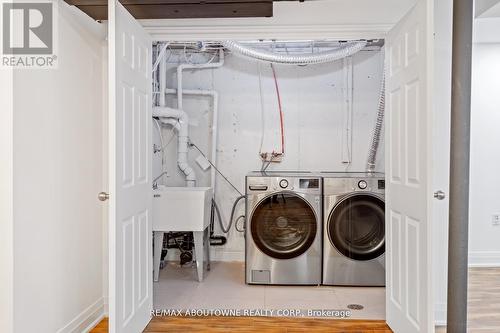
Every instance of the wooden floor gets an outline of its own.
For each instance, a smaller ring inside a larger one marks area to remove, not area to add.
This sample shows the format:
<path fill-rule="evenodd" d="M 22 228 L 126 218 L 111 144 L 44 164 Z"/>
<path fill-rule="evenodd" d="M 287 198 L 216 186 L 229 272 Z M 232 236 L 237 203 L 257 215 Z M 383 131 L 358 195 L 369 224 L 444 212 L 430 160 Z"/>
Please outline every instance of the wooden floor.
<path fill-rule="evenodd" d="M 90 333 L 108 333 L 108 318 L 104 318 L 99 324 L 90 331 Z"/>
<path fill-rule="evenodd" d="M 321 319 L 269 317 L 154 317 L 144 332 L 151 333 L 170 332 L 174 333 L 179 332 L 202 333 L 226 333 L 230 332 L 245 333 L 255 332 L 264 333 L 321 333 L 325 332 L 338 333 L 342 332 L 347 333 L 393 333 L 384 321 L 356 320 L 343 320 Z M 100 324 L 91 331 L 91 333 L 107 333 L 107 319 L 104 319 Z"/>
<path fill-rule="evenodd" d="M 500 332 L 500 268 L 470 268 L 469 273 L 468 304 L 468 332 L 473 333 L 496 333 Z"/>
<path fill-rule="evenodd" d="M 191 332 L 195 333 L 200 332 L 214 333 L 223 332 L 249 332 L 276 333 L 309 332 L 313 333 L 326 332 L 387 333 L 392 332 L 383 321 L 336 320 L 296 318 L 242 317 L 231 318 L 225 317 L 199 317 L 195 318 L 187 317 L 154 317 L 144 332 Z M 500 333 L 500 268 L 470 268 L 469 273 L 468 308 L 468 333 Z M 109 327 L 106 318 L 90 333 L 107 333 Z M 440 328 L 435 331 L 441 333 L 446 332 L 446 328 Z"/>
<path fill-rule="evenodd" d="M 500 332 L 500 268 L 469 268 L 468 295 L 468 333 L 496 333 Z M 446 333 L 446 328 L 441 327 L 436 330 L 436 333 Z"/>

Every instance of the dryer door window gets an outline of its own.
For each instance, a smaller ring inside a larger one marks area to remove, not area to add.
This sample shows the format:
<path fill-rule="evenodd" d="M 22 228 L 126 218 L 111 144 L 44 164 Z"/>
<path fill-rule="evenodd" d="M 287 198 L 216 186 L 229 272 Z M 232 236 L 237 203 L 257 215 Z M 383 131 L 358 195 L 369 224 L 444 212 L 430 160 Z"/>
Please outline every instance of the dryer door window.
<path fill-rule="evenodd" d="M 257 247 L 268 256 L 279 259 L 290 259 L 301 255 L 311 246 L 316 236 L 317 230 L 317 222 L 315 213 L 309 204 L 302 198 L 291 193 L 278 193 L 270 196 L 264 199 L 258 204 L 253 213 L 250 224 L 252 237 Z"/>
<path fill-rule="evenodd" d="M 329 217 L 328 224 L 328 230 L 329 238 L 332 244 L 341 254 L 354 260 L 358 260 L 362 261 L 375 259 L 385 252 L 385 206 L 383 200 L 372 195 L 362 194 L 352 196 L 348 197 L 337 204 L 334 208 Z"/>

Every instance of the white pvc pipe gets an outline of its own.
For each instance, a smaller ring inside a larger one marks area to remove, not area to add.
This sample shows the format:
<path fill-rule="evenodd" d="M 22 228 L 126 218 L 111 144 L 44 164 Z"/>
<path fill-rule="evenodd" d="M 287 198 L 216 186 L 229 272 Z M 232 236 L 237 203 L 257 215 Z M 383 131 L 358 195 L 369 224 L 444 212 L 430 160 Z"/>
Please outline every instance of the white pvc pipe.
<path fill-rule="evenodd" d="M 166 106 L 166 96 L 164 90 L 165 92 L 167 81 L 167 59 L 164 55 L 162 57 L 159 64 L 159 92 L 160 90 L 159 99 L 159 104 L 162 108 Z"/>
<path fill-rule="evenodd" d="M 175 130 L 179 132 L 180 130 L 180 123 L 177 119 L 173 118 L 159 118 L 162 124 L 168 125 L 172 126 Z"/>
<path fill-rule="evenodd" d="M 179 124 L 178 133 L 178 159 L 177 157 L 178 166 L 185 175 L 188 188 L 196 185 L 196 176 L 192 168 L 188 162 L 188 134 L 189 118 L 186 112 L 182 110 L 166 107 L 153 107 L 153 117 L 158 117 L 163 120 L 162 118 L 171 118 L 178 119 Z"/>
<path fill-rule="evenodd" d="M 155 72 L 161 60 L 166 59 L 165 54 L 166 54 L 166 50 L 169 44 L 169 42 L 168 42 L 164 44 L 158 55 L 158 57 L 153 65 L 152 70 L 152 72 Z"/>
<path fill-rule="evenodd" d="M 212 97 L 212 114 L 213 114 L 211 131 L 212 133 L 211 162 L 217 167 L 217 145 L 218 133 L 217 129 L 218 121 L 218 101 L 219 99 L 218 92 L 215 90 L 189 89 L 184 89 L 182 94 L 191 95 L 208 96 Z M 215 187 L 216 170 L 212 166 L 211 175 L 211 186 Z M 166 89 L 165 92 L 167 94 L 177 94 L 179 90 L 173 89 Z"/>
<path fill-rule="evenodd" d="M 224 60 L 224 52 L 221 48 L 219 51 L 219 58 L 218 62 L 201 64 L 182 64 L 177 67 L 177 103 L 178 109 L 183 109 L 183 103 L 182 99 L 183 91 L 182 82 L 183 84 L 183 79 L 182 75 L 183 70 L 191 69 L 196 70 L 204 69 L 217 68 L 223 66 Z"/>

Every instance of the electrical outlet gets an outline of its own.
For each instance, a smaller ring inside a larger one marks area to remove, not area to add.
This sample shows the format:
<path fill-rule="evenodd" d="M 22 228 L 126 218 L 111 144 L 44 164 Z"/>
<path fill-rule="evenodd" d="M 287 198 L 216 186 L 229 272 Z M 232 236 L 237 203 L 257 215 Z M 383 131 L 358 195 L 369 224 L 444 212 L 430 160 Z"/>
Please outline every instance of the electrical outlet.
<path fill-rule="evenodd" d="M 278 163 L 282 162 L 283 158 L 283 154 L 281 153 L 271 152 L 273 153 L 267 152 L 263 152 L 265 153 L 260 153 L 260 157 L 263 162 L 267 162 Z"/>
<path fill-rule="evenodd" d="M 492 217 L 492 225 L 495 226 L 500 226 L 500 214 L 493 214 Z"/>

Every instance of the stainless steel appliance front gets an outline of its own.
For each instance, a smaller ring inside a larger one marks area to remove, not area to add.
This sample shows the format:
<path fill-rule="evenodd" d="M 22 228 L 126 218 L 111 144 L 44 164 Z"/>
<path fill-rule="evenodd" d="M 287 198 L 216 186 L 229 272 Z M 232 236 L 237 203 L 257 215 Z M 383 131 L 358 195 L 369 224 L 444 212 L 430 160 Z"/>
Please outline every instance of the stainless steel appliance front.
<path fill-rule="evenodd" d="M 246 179 L 246 192 L 247 196 L 246 209 L 247 218 L 245 232 L 246 242 L 246 283 L 251 284 L 313 285 L 321 284 L 322 218 L 322 179 L 308 173 L 283 173 L 270 172 L 249 174 Z"/>
<path fill-rule="evenodd" d="M 374 286 L 385 286 L 385 184 L 384 175 L 379 173 L 324 173 L 323 177 L 324 185 L 324 196 L 323 285 Z"/>

